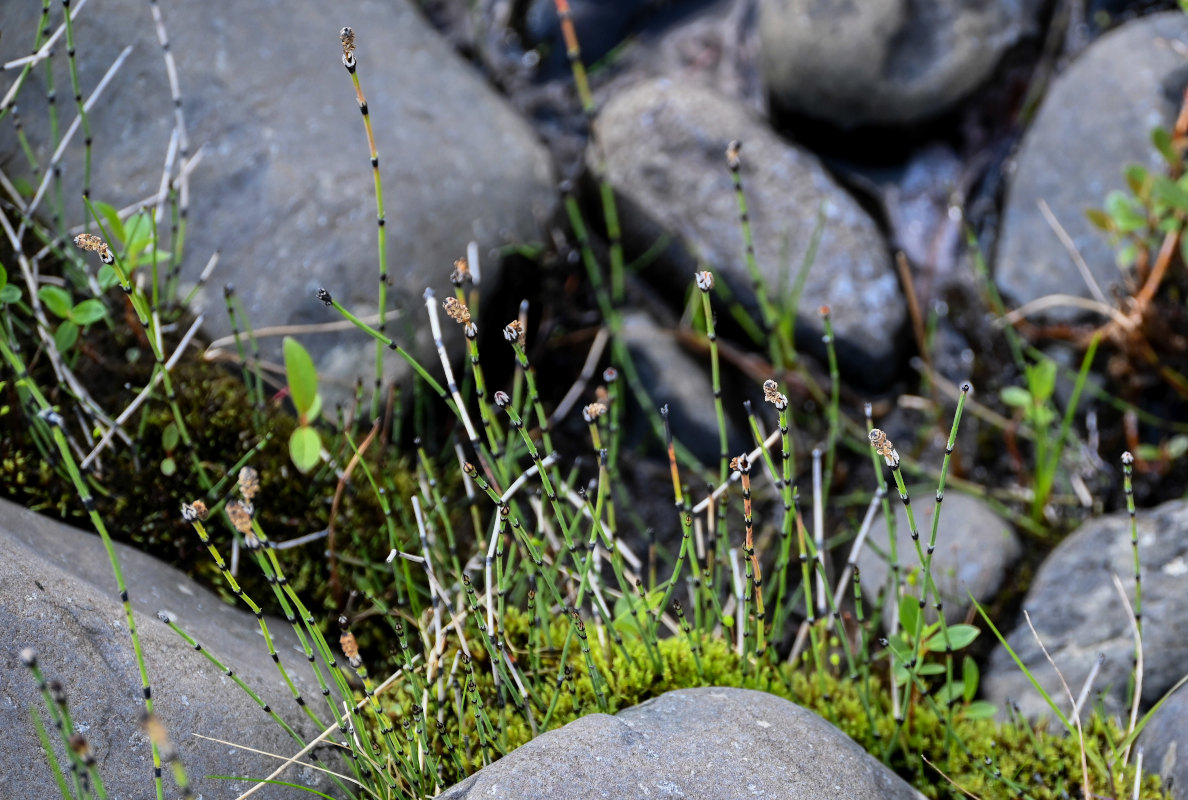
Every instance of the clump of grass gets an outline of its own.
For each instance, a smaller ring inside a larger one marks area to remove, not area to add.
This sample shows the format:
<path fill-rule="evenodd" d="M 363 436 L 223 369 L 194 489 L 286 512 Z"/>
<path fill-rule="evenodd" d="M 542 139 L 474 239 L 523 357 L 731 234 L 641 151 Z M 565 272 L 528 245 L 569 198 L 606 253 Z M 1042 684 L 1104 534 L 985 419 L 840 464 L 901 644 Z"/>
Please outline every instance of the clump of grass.
<path fill-rule="evenodd" d="M 786 697 L 819 712 L 929 796 L 1060 798 L 1076 791 L 1163 798 L 1165 792 L 1128 757 L 1142 722 L 1133 713 L 1126 728 L 1093 712 L 1052 732 L 1013 715 L 1004 724 L 978 696 L 977 662 L 962 652 L 980 632 L 974 625 L 948 625 L 932 575 L 932 554 L 943 531 L 939 519 L 969 386 L 960 391 L 936 484 L 937 511 L 926 540 L 915 524 L 903 470 L 915 467 L 875 425 L 869 404 L 864 425 L 844 415 L 829 309 L 822 309 L 827 369 L 821 377 L 797 351 L 792 331 L 757 287 L 772 340 L 772 369 L 750 387 L 775 409 L 776 421 L 751 412 L 752 449 L 729 459 L 710 268 L 693 276 L 709 355 L 720 448 L 718 469 L 705 470 L 686 454 L 668 424 L 668 408 L 653 409 L 622 342 L 617 313 L 627 285 L 612 191 L 602 182 L 603 215 L 611 239 L 609 280 L 602 275 L 576 201 L 565 204 L 607 327 L 611 362 L 600 386 L 575 392 L 589 441 L 583 470 L 554 433 L 562 414 L 548 412 L 545 388 L 555 376 L 533 366 L 524 307 L 502 330 L 514 368 L 509 392 L 487 382 L 475 313 L 478 291 L 464 292 L 475 257 L 454 264 L 454 292 L 441 306 L 466 334 L 467 373 L 460 385 L 441 338 L 436 297 L 424 296 L 444 380 L 400 345 L 384 328 L 385 249 L 378 158 L 368 126 L 380 232 L 380 322 L 375 328 L 341 307 L 327 287 L 316 298 L 377 342 L 377 382 L 385 349 L 396 350 L 455 422 L 446 439 L 423 430 L 414 456 L 401 461 L 379 430 L 380 384 L 371 395 L 370 418 L 321 428 L 308 491 L 334 493 L 330 512 L 312 536 L 326 541 L 327 559 L 285 560 L 286 543 L 268 512 L 297 502 L 269 489 L 289 467 L 266 450 L 292 430 L 264 414 L 263 386 L 246 347 L 238 350 L 252 386 L 240 408 L 242 429 L 259 442 L 230 456 L 193 433 L 174 384 L 156 273 L 147 292 L 112 237 L 113 222 L 90 204 L 98 233 L 81 241 L 111 267 L 153 356 L 145 400 L 169 415 L 192 495 L 179 514 L 223 581 L 224 593 L 253 613 L 294 704 L 324 733 L 307 741 L 250 685 L 236 683 L 295 739 L 295 752 L 269 776 L 249 776 L 265 786 L 328 741 L 343 758 L 330 777 L 342 797 L 427 798 L 536 736 L 592 711 L 614 712 L 673 688 L 707 685 L 744 686 Z M 630 495 L 618 467 L 631 458 L 621 428 L 625 389 L 640 399 L 667 458 L 674 553 L 652 542 L 642 556 L 629 538 Z M 37 444 L 54 455 L 106 543 L 110 538 L 63 418 L 29 371 L 21 336 L 47 337 L 31 301 L 5 322 L 0 348 Z M 872 460 L 876 474 L 842 576 L 832 575 L 825 521 L 835 463 L 843 447 Z M 884 466 L 909 514 L 909 535 L 919 563 L 915 584 L 893 567 L 887 586 L 863 585 L 854 565 L 866 530 L 879 509 L 892 520 Z M 300 695 L 270 637 L 264 608 L 277 608 L 300 642 L 325 703 Z M 825 411 L 820 445 L 797 460 L 792 382 Z M 80 746 L 65 771 L 50 757 L 61 795 L 104 796 Z M 587 114 L 593 107 L 565 2 L 557 2 L 576 79 Z M 155 764 L 177 763 L 152 714 L 147 677 L 140 659 Z M 303 427 L 312 427 L 315 389 L 290 385 Z M 726 152 L 744 225 L 748 223 L 737 144 Z M 362 110 L 367 108 L 354 71 L 355 36 L 339 32 Z M 63 706 L 36 670 L 52 720 L 65 720 Z M 796 481 L 805 470 L 811 474 L 809 522 Z M 248 568 L 224 557 L 227 542 L 243 548 Z M 162 618 L 191 648 L 201 646 L 165 613 Z M 877 629 L 887 603 L 894 611 L 889 632 Z M 125 588 L 112 561 L 140 657 Z M 202 649 L 216 670 L 231 671 L 221 658 Z M 23 268 L 22 238 L 9 237 Z M 929 601 L 939 614 L 936 624 L 924 620 Z M 111 423 L 109 441 L 119 440 L 122 423 Z"/>

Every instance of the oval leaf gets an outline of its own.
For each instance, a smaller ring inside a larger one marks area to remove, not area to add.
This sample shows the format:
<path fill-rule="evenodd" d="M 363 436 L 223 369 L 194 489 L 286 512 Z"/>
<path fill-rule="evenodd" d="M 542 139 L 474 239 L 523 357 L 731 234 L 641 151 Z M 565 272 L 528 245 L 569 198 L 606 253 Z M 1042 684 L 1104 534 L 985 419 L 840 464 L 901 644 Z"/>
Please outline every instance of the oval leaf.
<path fill-rule="evenodd" d="M 963 716 L 967 719 L 973 720 L 978 719 L 988 719 L 994 717 L 997 713 L 997 707 L 991 703 L 986 701 L 976 701 L 969 704 L 963 711 Z"/>
<path fill-rule="evenodd" d="M 312 409 L 317 395 L 317 374 L 312 359 L 306 350 L 296 339 L 286 336 L 283 343 L 285 365 L 291 398 L 304 423 Z"/>
<path fill-rule="evenodd" d="M 98 269 L 97 278 L 100 288 L 105 291 L 115 286 L 119 283 L 119 277 L 114 268 L 110 265 L 104 264 Z"/>
<path fill-rule="evenodd" d="M 41 287 L 38 291 L 38 297 L 48 310 L 56 316 L 63 319 L 67 319 L 73 306 L 72 298 L 68 290 L 61 287 L 48 285 Z"/>
<path fill-rule="evenodd" d="M 168 452 L 174 451 L 179 443 L 180 439 L 180 435 L 176 423 L 172 422 L 166 426 L 162 432 L 162 446 Z"/>
<path fill-rule="evenodd" d="M 1086 215 L 1090 223 L 1095 227 L 1103 231 L 1109 232 L 1113 231 L 1114 227 L 1112 218 L 1103 210 L 1090 208 L 1086 211 Z"/>
<path fill-rule="evenodd" d="M 308 473 L 316 466 L 320 457 L 321 445 L 319 433 L 310 426 L 300 426 L 293 431 L 289 441 L 290 456 L 296 468 L 302 473 Z"/>
<path fill-rule="evenodd" d="M 1000 398 L 1008 406 L 1019 408 L 1025 408 L 1031 405 L 1031 395 L 1027 390 L 1021 387 L 1013 386 L 1007 386 L 1000 389 Z"/>
<path fill-rule="evenodd" d="M 970 656 L 966 655 L 963 659 L 962 675 L 963 687 L 963 697 L 966 703 L 971 702 L 976 695 L 980 677 L 979 669 L 975 661 Z"/>
<path fill-rule="evenodd" d="M 106 203 L 100 202 L 93 202 L 91 205 L 95 212 L 102 216 L 108 227 L 108 231 L 113 238 L 120 242 L 125 241 L 126 237 L 125 232 L 125 227 L 118 214 L 117 210 L 112 206 Z"/>
<path fill-rule="evenodd" d="M 943 706 L 948 706 L 962 697 L 962 686 L 955 681 L 946 684 L 936 691 L 933 696 L 937 703 Z"/>
<path fill-rule="evenodd" d="M 914 637 L 916 634 L 916 628 L 919 621 L 921 610 L 920 612 L 919 601 L 915 597 L 905 594 L 900 598 L 899 607 L 899 615 L 900 627 L 906 636 Z"/>
<path fill-rule="evenodd" d="M 79 334 L 79 327 L 72 322 L 67 320 L 60 324 L 54 334 L 54 338 L 55 346 L 59 352 L 66 352 L 74 345 L 78 338 Z"/>
<path fill-rule="evenodd" d="M 979 635 L 980 631 L 977 627 L 966 624 L 950 625 L 948 629 L 949 640 L 954 650 L 958 650 L 966 647 L 972 643 Z"/>
<path fill-rule="evenodd" d="M 22 296 L 20 288 L 14 284 L 9 284 L 0 289 L 0 303 L 6 304 L 11 303 L 18 302 Z"/>
<path fill-rule="evenodd" d="M 79 303 L 72 309 L 69 316 L 72 321 L 78 325 L 83 326 L 93 323 L 102 319 L 106 316 L 106 308 L 100 300 L 94 298 L 90 298 Z"/>

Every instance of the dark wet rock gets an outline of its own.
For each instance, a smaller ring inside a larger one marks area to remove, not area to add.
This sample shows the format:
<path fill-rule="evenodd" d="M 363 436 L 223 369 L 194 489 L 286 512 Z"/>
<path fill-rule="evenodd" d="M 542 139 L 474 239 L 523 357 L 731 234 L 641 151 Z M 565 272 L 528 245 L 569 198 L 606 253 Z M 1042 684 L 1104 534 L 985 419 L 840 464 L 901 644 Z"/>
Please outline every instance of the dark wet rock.
<path fill-rule="evenodd" d="M 1188 799 L 1188 690 L 1181 687 L 1167 701 L 1162 707 L 1153 714 L 1136 743 L 1143 748 L 1144 770 L 1161 775 L 1165 787 L 1171 785 L 1172 797 L 1176 800 Z"/>
<path fill-rule="evenodd" d="M 384 188 L 391 307 L 404 315 L 388 323 L 388 331 L 406 347 L 415 335 L 419 355 L 429 343 L 421 295 L 427 285 L 446 292 L 452 263 L 474 239 L 484 254 L 507 240 L 535 240 L 556 204 L 552 166 L 528 125 L 470 67 L 463 63 L 405 0 L 350 3 L 349 9 L 310 0 L 240 4 L 222 0 L 206 3 L 160 3 L 177 66 L 191 154 L 203 148 L 203 157 L 192 176 L 184 279 L 194 280 L 215 250 L 222 257 L 195 308 L 207 312 L 206 329 L 214 337 L 230 333 L 221 287 L 233 282 L 255 327 L 333 322 L 339 319 L 313 297 L 322 285 L 353 312 L 375 313 L 378 288 L 375 201 L 367 141 L 350 77 L 342 65 L 338 31 L 345 24 L 356 29 L 358 73 L 374 127 Z M 92 0 L 79 14 L 76 31 L 82 85 L 93 88 L 125 43 L 134 45 L 130 57 L 90 116 L 94 142 L 93 198 L 118 206 L 137 202 L 157 190 L 174 120 L 165 68 L 149 4 L 130 0 Z M 354 330 L 306 337 L 332 395 L 341 397 L 358 376 L 374 377 L 374 341 Z M 20 4 L 4 4 L 0 19 L 8 55 L 32 42 L 37 13 Z M 15 177 L 28 169 L 6 123 L 0 138 L 0 167 Z M 78 136 L 65 165 L 65 197 L 77 199 L 82 179 L 82 136 Z M 44 158 L 50 151 L 46 115 L 25 107 L 24 128 Z M 68 122 L 75 107 L 61 89 L 70 85 L 65 57 L 56 58 L 60 110 Z M 280 361 L 280 338 L 263 339 L 264 359 Z M 483 262 L 485 283 L 496 284 L 500 265 L 491 257 Z M 408 375 L 408 366 L 389 353 L 388 378 Z M 34 70 L 25 98 L 41 99 L 40 70 Z M 81 222 L 82 203 L 67 203 L 69 223 Z"/>
<path fill-rule="evenodd" d="M 979 499 L 949 491 L 941 504 L 941 514 L 931 572 L 943 599 L 946 620 L 950 623 L 962 622 L 971 607 L 970 594 L 980 603 L 990 602 L 1005 582 L 1011 567 L 1021 554 L 1021 545 L 1010 525 Z M 858 560 L 864 595 L 873 602 L 874 595 L 887 582 L 890 553 L 890 537 L 884 518 L 880 513 L 871 527 L 867 544 Z M 891 501 L 896 509 L 896 553 L 901 577 L 920 573 L 920 561 L 910 535 L 907 513 L 892 487 Z M 928 548 L 935 505 L 935 496 L 913 499 L 912 506 L 923 550 Z M 889 624 L 895 605 L 889 603 L 885 608 L 884 625 Z M 935 609 L 930 600 L 928 607 L 929 621 L 937 619 Z"/>
<path fill-rule="evenodd" d="M 747 194 L 759 267 L 773 303 L 784 309 L 818 223 L 818 209 L 824 211 L 824 232 L 798 305 L 798 345 L 810 352 L 822 352 L 819 307 L 830 305 L 843 370 L 867 385 L 887 381 L 896 371 L 896 337 L 906 314 L 890 259 L 873 219 L 826 172 L 816 157 L 783 142 L 742 105 L 702 87 L 663 79 L 646 82 L 612 96 L 597 119 L 597 129 L 606 154 L 608 177 L 622 203 L 620 213 L 626 242 L 642 252 L 667 231 L 680 237 L 650 269 L 647 278 L 680 298 L 694 271 L 709 266 L 749 308 L 756 308 L 751 280 L 747 271 L 737 204 L 725 157 L 726 146 L 732 139 L 742 140 L 742 177 Z"/>
<path fill-rule="evenodd" d="M 1075 696 L 1099 656 L 1105 658 L 1093 684 L 1090 700 L 1100 691 L 1108 713 L 1122 713 L 1134 654 L 1134 640 L 1125 608 L 1111 576 L 1118 575 L 1132 604 L 1134 597 L 1134 575 L 1129 518 L 1123 511 L 1084 523 L 1049 555 L 1039 570 L 1023 604 L 1037 632 Z M 1188 501 L 1178 500 L 1138 513 L 1138 545 L 1142 569 L 1142 603 L 1144 666 L 1142 700 L 1149 707 L 1181 677 L 1188 657 Z M 984 673 L 983 688 L 990 700 L 1001 706 L 1009 697 L 1029 716 L 1052 715 L 1048 707 L 1003 648 L 998 647 Z M 1057 677 L 1022 618 L 1007 641 L 1065 714 L 1070 706 Z"/>
<path fill-rule="evenodd" d="M 563 728 L 542 735 L 440 795 L 444 799 L 480 798 L 525 800 L 564 797 L 574 800 L 637 797 L 764 797 L 788 800 L 842 796 L 854 800 L 917 800 L 921 795 L 821 717 L 788 701 L 761 692 L 731 688 L 702 688 L 674 691 L 614 715 L 595 714 L 578 719 Z"/>
<path fill-rule="evenodd" d="M 756 15 L 752 0 L 714 0 L 686 6 L 686 13 L 661 30 L 645 33 L 624 50 L 616 62 L 618 73 L 599 94 L 610 98 L 620 90 L 648 78 L 667 78 L 698 83 L 744 103 L 756 113 L 761 113 L 765 106 L 758 65 L 759 53 Z"/>
<path fill-rule="evenodd" d="M 1125 189 L 1124 168 L 1133 162 L 1157 169 L 1162 161 L 1151 143 L 1150 132 L 1154 126 L 1171 127 L 1180 106 L 1188 76 L 1182 52 L 1188 40 L 1188 18 L 1181 12 L 1165 12 L 1132 21 L 1096 40 L 1052 85 L 1022 143 L 1005 206 L 995 266 L 995 280 L 1010 300 L 1020 304 L 1054 293 L 1092 297 L 1085 280 L 1037 204 L 1046 202 L 1056 220 L 1067 232 L 1107 299 L 1112 297 L 1110 286 L 1123 284 L 1113 249 L 1105 234 L 1092 227 L 1084 215 L 1087 208 L 1103 206 L 1108 192 Z M 1082 312 L 1062 307 L 1044 312 L 1051 319 L 1066 320 Z"/>
<path fill-rule="evenodd" d="M 1038 16 L 1043 4 L 1034 0 L 971 3 L 954 0 L 912 4 L 895 0 L 824 2 L 819 0 L 759 0 L 763 75 L 774 107 L 830 122 L 840 127 L 913 124 L 941 114 L 986 81 L 1004 55 L 1013 45 L 1038 32 Z"/>
<path fill-rule="evenodd" d="M 45 677 L 62 682 L 76 728 L 86 735 L 110 798 L 153 796 L 153 766 L 149 743 L 139 724 L 143 708 L 141 682 L 116 582 L 100 538 L 68 527 L 0 499 L 0 539 L 5 556 L 0 562 L 0 626 L 6 632 L 0 652 L 0 722 L 5 732 L 4 756 L 0 760 L 0 782 L 7 798 L 45 797 L 53 779 L 31 717 L 34 707 L 47 719 L 44 703 L 18 653 L 27 646 L 35 649 Z M 234 609 L 175 569 L 123 545 L 115 545 L 135 613 L 156 712 L 177 749 L 197 796 L 232 797 L 255 785 L 247 782 L 209 779 L 214 774 L 264 779 L 278 766 L 275 759 L 204 739 L 200 735 L 275 753 L 292 754 L 301 748 L 233 682 L 156 618 L 159 610 L 173 612 L 179 625 L 243 679 L 286 720 L 312 739 L 310 728 L 270 659 L 256 620 L 247 611 Z M 307 699 L 321 698 L 289 627 L 273 619 L 268 625 L 283 663 Z M 299 765 L 290 777 L 306 785 L 327 788 L 319 773 Z M 279 786 L 265 788 L 258 796 L 272 798 L 289 797 L 291 790 Z M 166 796 L 176 795 L 166 777 Z"/>

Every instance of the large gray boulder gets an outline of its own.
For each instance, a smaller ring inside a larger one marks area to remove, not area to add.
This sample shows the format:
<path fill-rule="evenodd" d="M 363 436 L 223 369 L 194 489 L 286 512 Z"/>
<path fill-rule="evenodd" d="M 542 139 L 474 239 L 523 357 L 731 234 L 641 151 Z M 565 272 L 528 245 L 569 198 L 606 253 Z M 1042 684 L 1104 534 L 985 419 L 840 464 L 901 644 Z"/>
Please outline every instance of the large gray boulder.
<path fill-rule="evenodd" d="M 1044 4 L 1035 0 L 934 0 L 917 4 L 906 0 L 861 0 L 857 2 L 824 2 L 820 0 L 760 0 L 761 65 L 769 96 L 777 108 L 821 119 L 842 127 L 885 124 L 904 125 L 940 115 L 987 80 L 1008 49 L 1039 29 L 1038 16 Z"/>
<path fill-rule="evenodd" d="M 355 313 L 373 314 L 378 300 L 377 222 L 370 154 L 351 78 L 342 66 L 338 31 L 347 24 L 358 34 L 358 72 L 374 128 L 384 189 L 391 307 L 402 314 L 387 324 L 390 335 L 420 355 L 431 354 L 421 295 L 427 285 L 445 293 L 453 262 L 474 239 L 484 254 L 507 241 L 537 240 L 557 201 L 551 162 L 528 125 L 427 25 L 407 0 L 359 0 L 330 4 L 310 0 L 159 2 L 176 62 L 191 151 L 205 154 L 192 176 L 184 278 L 193 281 L 216 250 L 222 258 L 193 308 L 207 312 L 206 330 L 213 338 L 231 332 L 221 290 L 233 282 L 255 328 L 338 321 L 313 295 L 322 285 Z M 138 0 L 91 0 L 79 13 L 75 31 L 81 83 L 88 93 L 126 43 L 134 50 L 90 116 L 94 145 L 93 197 L 120 207 L 156 192 L 174 124 L 173 105 L 149 3 Z M 354 330 L 306 336 L 331 396 L 341 397 L 357 376 L 374 377 L 374 341 Z M 32 46 L 39 8 L 7 2 L 0 9 L 4 52 L 22 56 Z M 24 129 L 43 160 L 52 151 L 39 69 L 21 95 Z M 64 170 L 68 223 L 82 222 L 82 134 L 69 151 Z M 29 173 L 10 124 L 0 126 L 0 168 L 13 177 Z M 54 62 L 59 109 L 67 122 L 75 115 L 62 47 Z M 280 338 L 262 340 L 264 359 L 280 361 Z M 486 285 L 498 283 L 498 259 L 483 262 Z M 400 377 L 409 371 L 401 359 L 389 355 L 388 377 Z"/>
<path fill-rule="evenodd" d="M 1133 604 L 1135 582 L 1129 520 L 1125 511 L 1086 522 L 1050 554 L 1038 571 L 1023 604 L 1039 636 L 1074 695 L 1079 692 L 1099 655 L 1105 659 L 1095 680 L 1090 700 L 1100 691 L 1108 713 L 1123 713 L 1135 643 L 1124 606 L 1111 577 L 1117 574 Z M 1138 513 L 1138 549 L 1142 566 L 1143 678 L 1142 701 L 1148 706 L 1157 700 L 1182 676 L 1188 657 L 1188 501 L 1178 500 Z M 1030 718 L 1052 713 L 1004 648 L 998 647 L 984 672 L 983 689 L 988 699 L 1003 708 L 1007 699 L 1014 700 Z M 1024 620 L 1008 635 L 1008 642 L 1065 714 L 1070 707 L 1056 674 Z"/>
<path fill-rule="evenodd" d="M 1124 168 L 1133 162 L 1158 170 L 1162 162 L 1150 139 L 1153 126 L 1172 127 L 1188 80 L 1182 51 L 1188 43 L 1188 17 L 1179 11 L 1157 14 L 1132 21 L 1094 41 L 1067 70 L 1055 79 L 1023 140 L 1007 196 L 995 264 L 995 278 L 1000 289 L 1017 305 L 1054 293 L 1091 297 L 1090 289 L 1064 245 L 1039 209 L 1040 200 L 1046 202 L 1056 220 L 1065 229 L 1107 299 L 1112 297 L 1110 286 L 1123 283 L 1113 248 L 1105 234 L 1089 225 L 1085 209 L 1102 206 L 1109 191 L 1125 189 Z M 1082 313 L 1066 307 L 1046 310 L 1048 319 L 1067 320 Z"/>
<path fill-rule="evenodd" d="M 739 211 L 724 151 L 731 140 L 742 140 L 742 179 L 746 190 L 758 264 L 771 300 L 782 314 L 818 223 L 819 209 L 825 214 L 824 231 L 798 304 L 798 345 L 809 352 L 822 352 L 820 306 L 830 305 L 842 368 L 868 385 L 886 380 L 895 372 L 895 342 L 906 313 L 889 255 L 874 221 L 811 154 L 784 142 L 742 104 L 695 84 L 661 79 L 647 81 L 613 95 L 597 118 L 597 132 L 605 154 L 608 177 L 622 204 L 620 214 L 625 238 L 639 250 L 653 245 L 667 231 L 680 238 L 651 269 L 651 280 L 668 288 L 675 303 L 685 294 L 696 269 L 711 269 L 745 305 L 755 308 L 755 298 L 745 261 Z"/>
<path fill-rule="evenodd" d="M 0 651 L 0 724 L 5 732 L 0 778 L 5 798 L 41 798 L 54 794 L 52 773 L 38 739 L 32 715 L 35 708 L 49 724 L 45 705 L 19 655 L 24 648 L 34 648 L 47 679 L 62 682 L 75 726 L 86 735 L 110 798 L 153 797 L 153 764 L 148 740 L 141 728 L 142 687 L 123 608 L 107 556 L 98 535 L 78 531 L 0 499 L 0 628 L 5 632 Z M 178 752 L 197 796 L 233 797 L 254 785 L 244 780 L 217 780 L 206 776 L 267 777 L 279 763 L 273 758 L 204 739 L 198 735 L 288 756 L 301 747 L 231 681 L 157 618 L 158 610 L 172 611 L 181 627 L 229 667 L 308 740 L 320 733 L 300 711 L 269 656 L 256 619 L 246 611 L 232 608 L 176 570 L 121 544 L 115 546 L 132 602 L 156 711 Z M 284 622 L 268 620 L 280 658 L 306 699 L 316 707 L 322 698 L 290 628 Z M 328 782 L 316 771 L 298 765 L 283 777 L 325 790 Z M 293 797 L 291 788 L 267 787 L 255 796 L 266 798 Z M 61 745 L 51 727 L 51 740 Z M 166 787 L 173 784 L 167 768 Z"/>
<path fill-rule="evenodd" d="M 852 800 L 919 800 L 922 796 L 840 731 L 814 713 L 785 700 L 754 690 L 715 687 L 672 691 L 614 715 L 595 714 L 583 717 L 556 731 L 545 733 L 438 796 L 446 800 L 542 800 L 562 797 L 574 800 L 639 797 L 770 798 L 774 800 L 817 800 L 824 797 Z"/>

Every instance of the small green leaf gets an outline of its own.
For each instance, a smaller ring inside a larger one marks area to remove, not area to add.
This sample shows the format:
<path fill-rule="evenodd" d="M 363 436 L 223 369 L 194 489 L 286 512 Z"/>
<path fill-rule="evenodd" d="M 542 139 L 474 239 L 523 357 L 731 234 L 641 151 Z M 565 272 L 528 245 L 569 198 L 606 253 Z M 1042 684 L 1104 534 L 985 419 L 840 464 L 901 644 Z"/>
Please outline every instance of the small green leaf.
<path fill-rule="evenodd" d="M 104 318 L 107 314 L 106 308 L 100 300 L 94 298 L 90 298 L 79 303 L 71 310 L 69 316 L 70 320 L 80 326 L 85 326 Z"/>
<path fill-rule="evenodd" d="M 290 456 L 297 469 L 303 474 L 311 471 L 319 462 L 321 447 L 320 436 L 316 430 L 309 426 L 300 426 L 292 432 L 289 442 Z"/>
<path fill-rule="evenodd" d="M 162 430 L 162 445 L 165 451 L 170 452 L 176 448 L 180 440 L 180 436 L 179 431 L 175 422 L 171 422 Z"/>
<path fill-rule="evenodd" d="M 1054 361 L 1044 359 L 1033 365 L 1029 365 L 1026 370 L 1029 391 L 1037 404 L 1043 404 L 1053 395 L 1057 374 L 1057 367 Z"/>
<path fill-rule="evenodd" d="M 1093 226 L 1105 232 L 1112 232 L 1115 227 L 1111 216 L 1104 211 L 1100 209 L 1091 208 L 1086 210 L 1086 216 Z"/>
<path fill-rule="evenodd" d="M 1137 211 L 1130 197 L 1119 191 L 1113 191 L 1107 195 L 1105 203 L 1106 210 L 1113 219 L 1116 228 L 1123 233 L 1136 231 L 1145 229 L 1147 225 L 1146 215 Z"/>
<path fill-rule="evenodd" d="M 1141 443 L 1136 449 L 1136 453 L 1140 459 L 1147 461 L 1157 461 L 1162 460 L 1163 454 L 1159 447 L 1155 445 L 1147 443 Z"/>
<path fill-rule="evenodd" d="M 920 613 L 919 602 L 916 598 L 909 595 L 905 595 L 900 598 L 899 605 L 899 617 L 900 627 L 906 637 L 914 636 L 919 619 Z"/>
<path fill-rule="evenodd" d="M 897 661 L 903 663 L 910 661 L 914 654 L 913 648 L 909 642 L 905 640 L 904 636 L 901 634 L 888 639 L 888 647 Z"/>
<path fill-rule="evenodd" d="M 79 334 L 79 330 L 78 326 L 69 320 L 64 320 L 58 327 L 54 334 L 55 347 L 62 353 L 66 352 L 74 345 L 78 338 Z"/>
<path fill-rule="evenodd" d="M 318 378 L 312 359 L 306 350 L 296 339 L 286 336 L 283 342 L 284 360 L 291 398 L 303 423 L 308 421 L 307 417 L 316 403 Z"/>
<path fill-rule="evenodd" d="M 1000 389 L 1000 399 L 1008 406 L 1019 408 L 1028 408 L 1031 404 L 1031 395 L 1027 390 L 1021 387 L 1013 386 L 1010 386 Z"/>
<path fill-rule="evenodd" d="M 167 457 L 160 463 L 160 469 L 163 475 L 168 477 L 173 475 L 177 472 L 176 463 L 173 458 Z"/>
<path fill-rule="evenodd" d="M 962 698 L 963 685 L 954 681 L 944 685 L 938 690 L 933 695 L 937 703 L 943 706 L 949 705 L 957 700 Z"/>
<path fill-rule="evenodd" d="M 56 316 L 63 319 L 68 319 L 73 304 L 70 292 L 59 286 L 45 285 L 38 290 L 38 297 L 48 310 Z"/>
<path fill-rule="evenodd" d="M 0 290 L 7 284 L 7 273 L 3 265 L 0 265 Z"/>
<path fill-rule="evenodd" d="M 97 274 L 97 278 L 100 288 L 105 291 L 119 284 L 119 278 L 117 273 L 111 265 L 104 264 L 100 266 Z"/>
<path fill-rule="evenodd" d="M 1118 266 L 1124 269 L 1130 268 L 1136 261 L 1138 250 L 1138 246 L 1134 242 L 1130 242 L 1118 250 L 1115 257 L 1116 262 Z"/>
<path fill-rule="evenodd" d="M 963 698 L 966 703 L 971 702 L 976 695 L 980 678 L 979 669 L 975 660 L 967 654 L 963 659 L 962 669 L 963 689 Z"/>
<path fill-rule="evenodd" d="M 976 701 L 971 703 L 964 709 L 963 714 L 965 718 L 972 720 L 993 718 L 997 713 L 997 707 L 991 703 L 984 701 Z"/>
<path fill-rule="evenodd" d="M 1161 176 L 1154 182 L 1154 189 L 1156 197 L 1175 209 L 1182 211 L 1188 211 L 1188 191 L 1176 181 Z"/>
<path fill-rule="evenodd" d="M 965 648 L 973 642 L 981 632 L 977 627 L 966 624 L 956 624 L 948 627 L 948 639 L 953 649 L 958 650 Z M 944 645 L 942 640 L 940 647 L 943 649 Z M 940 636 L 945 635 L 941 632 Z"/>
<path fill-rule="evenodd" d="M 22 296 L 20 288 L 14 284 L 9 284 L 0 289 L 0 304 L 14 303 L 20 301 Z"/>
<path fill-rule="evenodd" d="M 923 676 L 945 674 L 946 668 L 944 664 L 932 662 L 917 665 L 916 674 Z"/>
<path fill-rule="evenodd" d="M 120 219 L 117 210 L 112 206 L 106 203 L 100 202 L 92 202 L 92 206 L 97 214 L 103 217 L 108 227 L 108 234 L 119 242 L 126 242 L 126 236 L 124 223 Z"/>
<path fill-rule="evenodd" d="M 150 221 L 146 213 L 141 212 L 130 217 L 125 227 L 125 233 L 120 240 L 125 243 L 126 252 L 134 254 L 139 252 L 151 242 L 152 234 Z"/>
<path fill-rule="evenodd" d="M 1152 143 L 1170 167 L 1178 168 L 1181 159 L 1172 144 L 1172 139 L 1168 129 L 1161 127 L 1157 127 L 1152 130 L 1151 135 Z"/>
<path fill-rule="evenodd" d="M 734 624 L 734 619 L 733 615 L 723 615 L 721 620 L 723 627 L 728 628 L 733 628 Z"/>
<path fill-rule="evenodd" d="M 1150 175 L 1147 169 L 1141 165 L 1137 164 L 1131 164 L 1126 167 L 1123 173 L 1128 187 L 1134 196 L 1140 199 L 1144 198 L 1148 192 Z"/>

